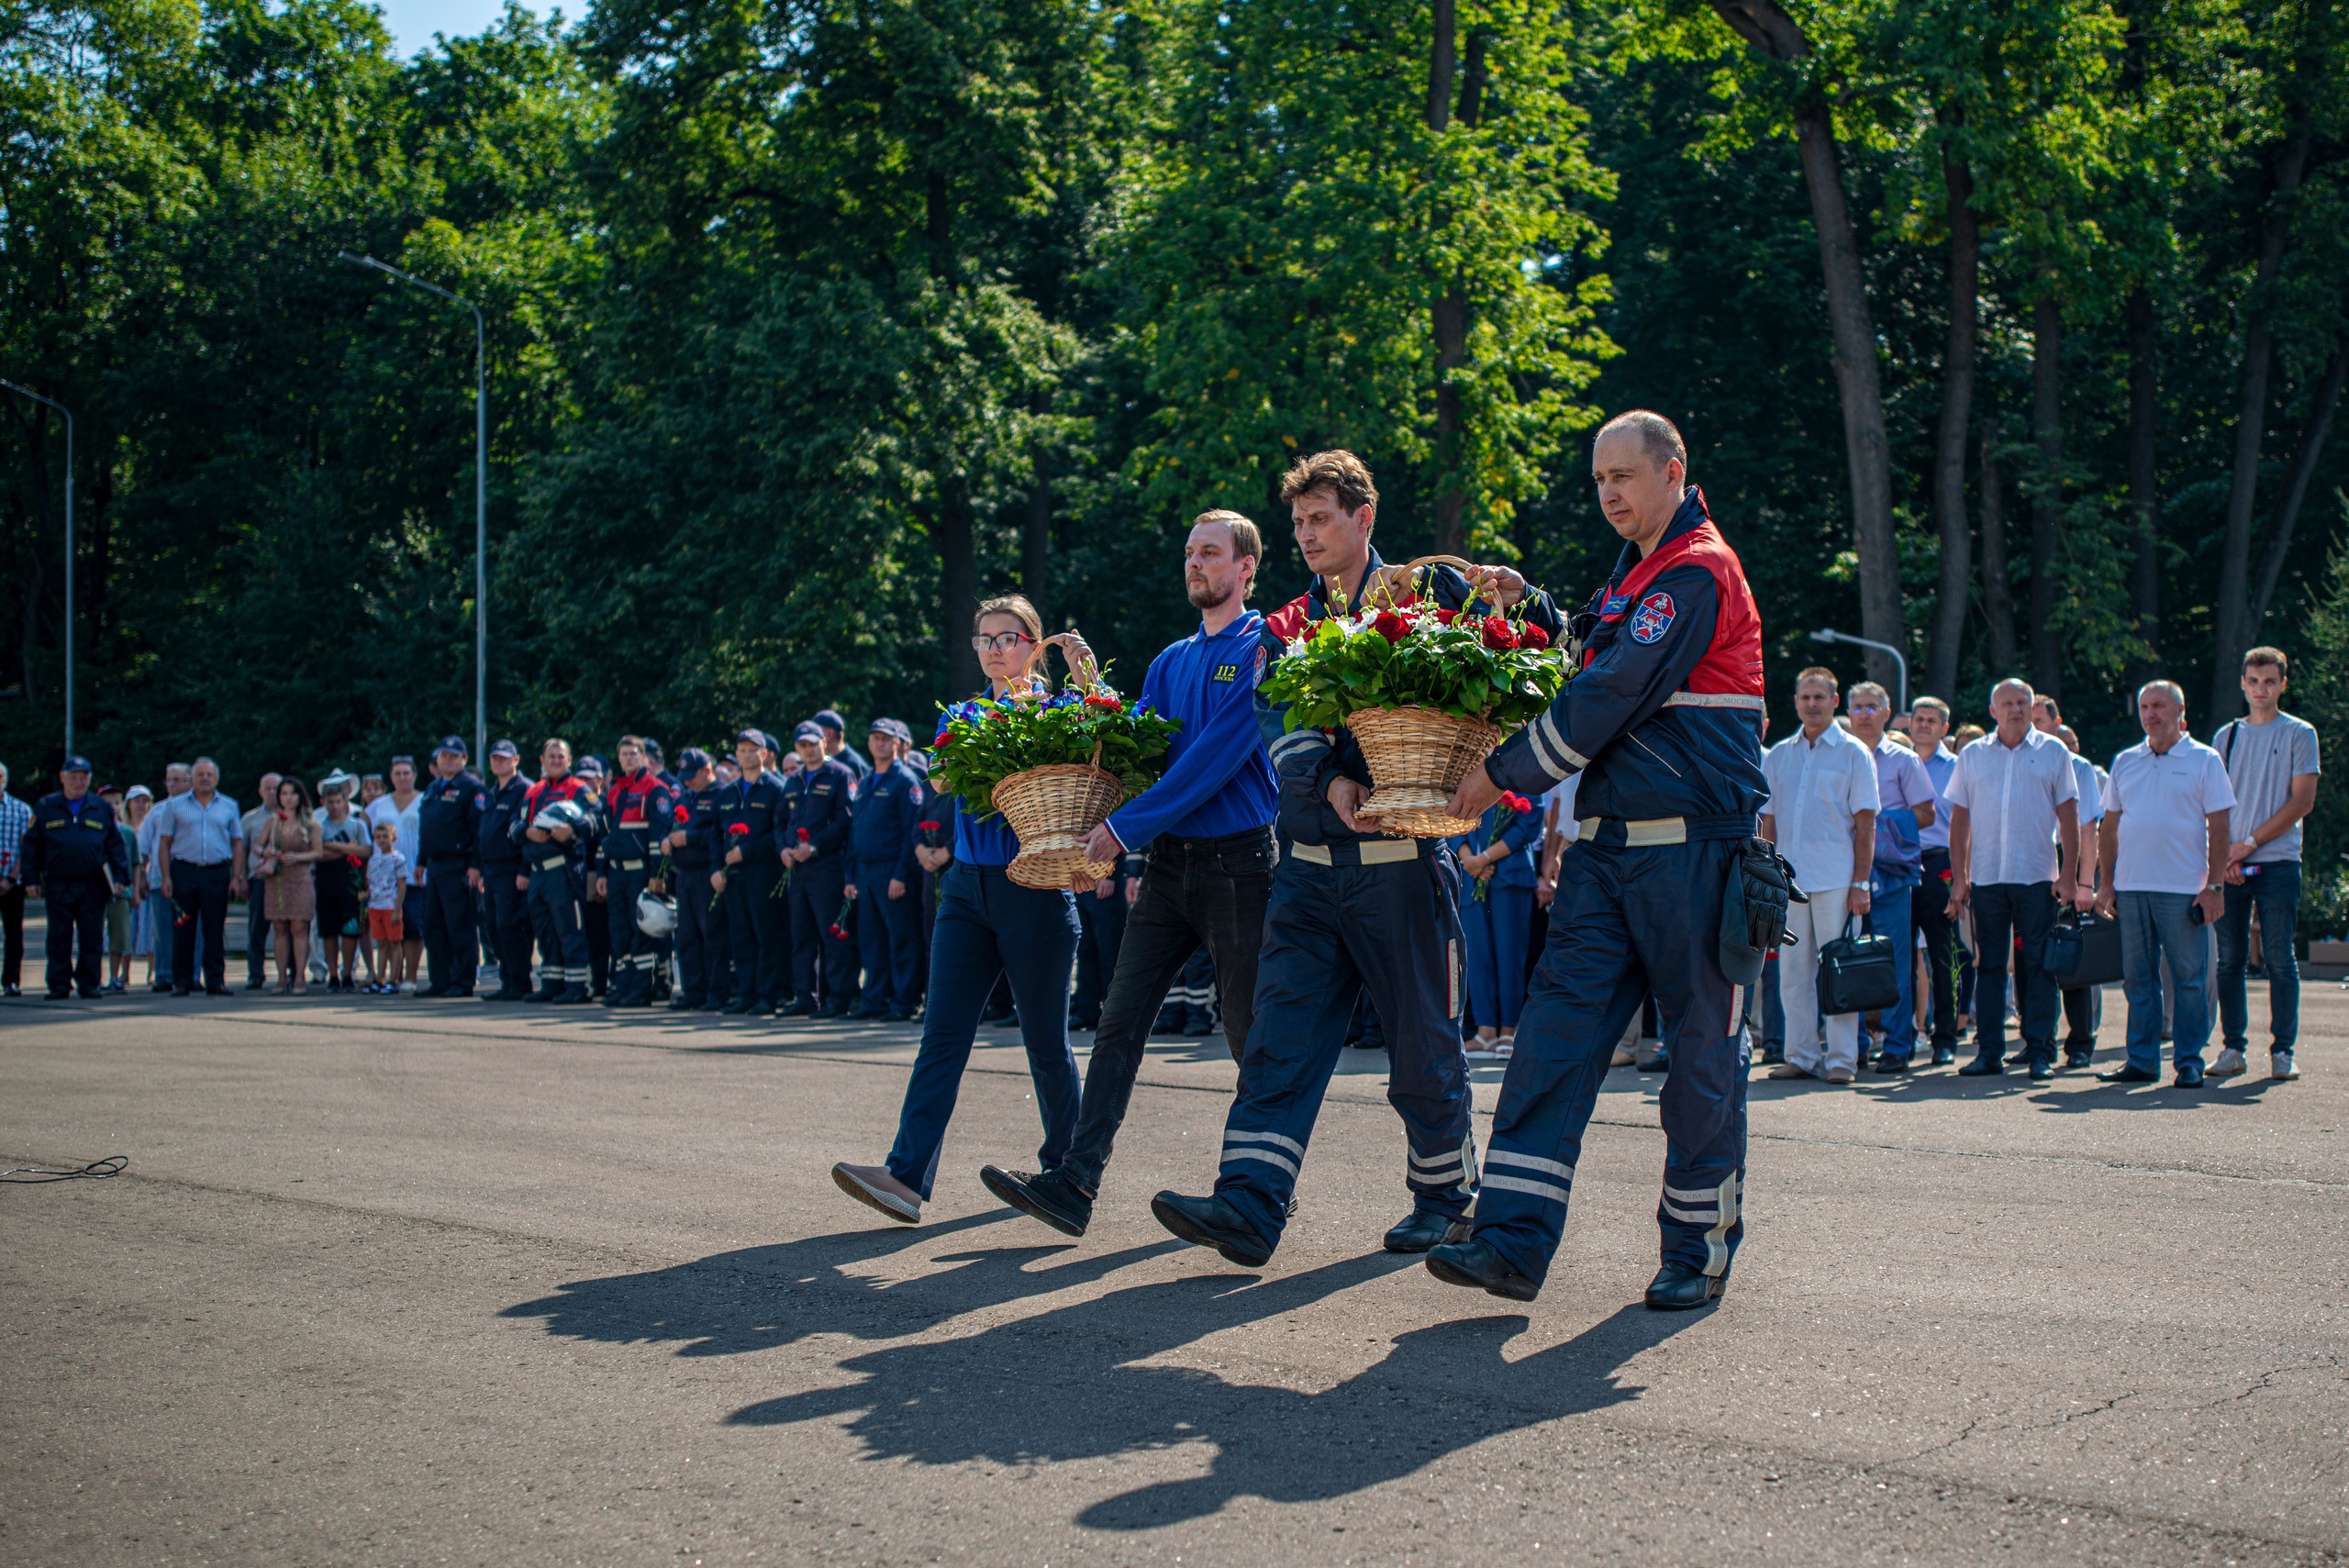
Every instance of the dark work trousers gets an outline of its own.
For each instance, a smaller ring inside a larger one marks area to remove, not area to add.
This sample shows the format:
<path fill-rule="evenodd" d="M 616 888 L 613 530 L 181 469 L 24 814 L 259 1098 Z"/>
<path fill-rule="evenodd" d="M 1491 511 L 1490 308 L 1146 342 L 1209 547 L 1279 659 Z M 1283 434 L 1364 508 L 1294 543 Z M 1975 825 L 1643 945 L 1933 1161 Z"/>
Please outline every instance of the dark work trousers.
<path fill-rule="evenodd" d="M 2303 871 L 2299 861 L 2280 861 L 2244 865 L 2243 884 L 2224 885 L 2222 915 L 2216 928 L 2217 950 L 2216 987 L 2223 1048 L 2243 1052 L 2250 1049 L 2250 1018 L 2245 981 L 2250 918 L 2255 906 L 2260 930 L 2262 963 L 2267 978 L 2271 1052 L 2289 1052 L 2296 1050 L 2300 989 L 2296 947 L 2296 926 Z"/>
<path fill-rule="evenodd" d="M 1243 1061 L 1254 1029 L 1254 1006 L 1273 880 L 1274 847 L 1269 830 L 1258 829 L 1217 839 L 1185 840 L 1163 835 L 1152 844 L 1138 897 L 1128 912 L 1088 1065 L 1075 1138 L 1067 1158 L 1067 1173 L 1086 1191 L 1097 1191 L 1127 1110 L 1151 1029 L 1178 973 L 1203 943 L 1213 959 L 1228 1044 L 1237 1061 Z M 1354 991 L 1349 985 L 1330 1057 L 1341 1048 Z"/>
<path fill-rule="evenodd" d="M 1463 973 L 1457 864 L 1441 840 L 1419 840 L 1415 860 L 1361 865 L 1356 844 L 1331 847 L 1329 866 L 1300 856 L 1313 848 L 1297 845 L 1275 870 L 1257 967 L 1257 984 L 1235 1098 L 1228 1116 L 1216 1192 L 1244 1218 L 1271 1249 L 1282 1235 L 1299 1168 L 1329 1082 L 1342 1051 L 1357 993 L 1366 988 L 1382 1021 L 1390 1064 L 1388 1099 L 1403 1118 L 1407 1138 L 1406 1188 L 1415 1207 L 1455 1221 L 1465 1218 L 1477 1188 L 1470 1082 L 1458 1029 Z M 1128 952 L 1136 946 L 1135 922 L 1129 921 Z"/>
<path fill-rule="evenodd" d="M 1072 1006 L 1072 1026 L 1089 1030 L 1098 1026 L 1110 979 L 1115 973 L 1130 909 L 1126 895 L 1129 880 L 1120 873 L 1104 881 L 1091 893 L 1074 895 L 1080 920 L 1075 990 Z"/>
<path fill-rule="evenodd" d="M 1662 1255 L 1719 1277 L 1727 1274 L 1742 1237 L 1748 1055 L 1742 990 L 1722 973 L 1719 961 L 1719 915 L 1736 844 L 1718 840 L 1650 847 L 1601 847 L 1586 840 L 1565 852 L 1552 912 L 1551 936 L 1519 1027 L 1498 1100 L 1477 1202 L 1476 1232 L 1528 1279 L 1542 1282 L 1560 1240 L 1584 1133 L 1617 1044 L 1652 993 L 1672 1068 L 1660 1091 L 1659 1110 L 1667 1145 L 1657 1217 Z"/>
<path fill-rule="evenodd" d="M 531 959 L 532 929 L 526 892 L 516 881 L 526 873 L 520 862 L 494 865 L 484 870 L 488 909 L 487 934 L 500 968 L 500 994 L 511 996 L 528 994 L 531 988 Z"/>
<path fill-rule="evenodd" d="M 1921 882 L 1912 894 L 1911 919 L 1923 940 L 1928 973 L 1930 1044 L 1934 1052 L 1955 1048 L 1957 1007 L 1955 987 L 1956 968 L 1960 959 L 1954 924 L 1946 907 L 1952 872 L 1946 849 L 1929 849 L 1924 852 Z"/>
<path fill-rule="evenodd" d="M 729 935 L 738 999 L 747 999 L 754 1007 L 777 1008 L 789 1001 L 787 905 L 776 893 L 783 874 L 780 863 L 739 863 L 729 868 L 723 911 Z"/>
<path fill-rule="evenodd" d="M 471 994 L 476 984 L 478 958 L 473 895 L 462 859 L 448 858 L 428 862 L 426 870 L 424 938 L 431 990 Z"/>
<path fill-rule="evenodd" d="M 2086 1058 L 2093 1053 L 2101 1019 L 2101 990 L 2098 986 L 2063 987 L 2059 992 L 2062 1014 L 2065 1027 L 2064 1048 L 2067 1055 Z M 2083 834 L 2091 834 L 2096 830 L 2092 823 L 2082 823 Z M 2066 906 L 2058 901 L 2054 910 L 2059 916 Z M 2064 862 L 2059 850 L 2059 866 Z"/>
<path fill-rule="evenodd" d="M 923 871 L 922 875 L 922 902 L 919 913 L 920 951 L 917 977 L 917 995 L 926 997 L 929 986 L 929 977 L 937 914 L 941 898 L 944 871 L 951 868 L 951 863 L 938 872 Z"/>
<path fill-rule="evenodd" d="M 249 884 L 246 950 L 248 968 L 247 989 L 257 990 L 266 984 L 266 962 L 273 949 L 273 931 L 265 914 L 266 897 L 260 879 L 256 877 Z"/>
<path fill-rule="evenodd" d="M 608 908 L 604 901 L 584 897 L 584 880 L 588 873 L 582 872 L 583 895 L 580 907 L 582 930 L 589 953 L 589 984 L 594 994 L 600 996 L 607 994 L 610 984 L 612 948 Z"/>
<path fill-rule="evenodd" d="M 83 997 L 99 996 L 104 977 L 101 961 L 106 910 L 112 895 L 103 875 L 93 878 L 53 876 L 43 883 L 46 917 L 47 992 L 53 1000 L 71 995 L 77 982 Z"/>
<path fill-rule="evenodd" d="M 919 893 L 918 884 L 907 884 L 903 897 L 889 897 L 889 884 L 899 869 L 895 862 L 866 862 L 855 866 L 852 878 L 859 890 L 857 943 L 863 971 L 863 1005 L 871 1011 L 910 1010 L 914 1004 L 916 973 L 919 954 L 919 937 L 916 928 Z"/>
<path fill-rule="evenodd" d="M 1011 881 L 1004 868 L 956 862 L 948 868 L 932 944 L 931 983 L 921 1042 L 905 1095 L 898 1131 L 886 1162 L 888 1171 L 928 1200 L 983 1006 L 999 974 L 1009 975 L 1045 1137 L 1038 1153 L 1040 1170 L 1057 1169 L 1071 1143 L 1082 1089 L 1067 1035 L 1067 996 L 1079 923 L 1068 892 L 1026 888 Z"/>
<path fill-rule="evenodd" d="M 24 949 L 24 916 L 28 895 L 22 885 L 15 885 L 0 895 L 0 981 L 11 985 L 20 985 Z"/>
<path fill-rule="evenodd" d="M 171 867 L 175 911 L 172 934 L 173 948 L 173 975 L 175 991 L 196 988 L 198 936 L 202 938 L 202 988 L 213 992 L 226 991 L 225 936 L 232 871 L 228 862 L 204 866 L 176 860 Z"/>
<path fill-rule="evenodd" d="M 689 1008 L 723 1004 L 730 998 L 729 941 L 724 898 L 709 887 L 707 867 L 676 870 L 677 926 L 675 930 L 676 978 L 674 983 L 677 1000 Z"/>
<path fill-rule="evenodd" d="M 616 1005 L 634 1005 L 650 1000 L 660 943 L 639 929 L 636 918 L 637 898 L 645 891 L 651 876 L 649 862 L 640 861 L 614 863 L 606 871 L 607 941 L 610 957 L 610 997 Z"/>
<path fill-rule="evenodd" d="M 527 903 L 539 951 L 540 995 L 551 995 L 567 988 L 587 988 L 592 974 L 590 951 L 582 924 L 583 873 L 561 861 L 543 868 L 531 870 Z"/>
<path fill-rule="evenodd" d="M 829 929 L 841 911 L 848 878 L 844 856 L 822 855 L 790 868 L 789 913 L 793 987 L 797 1000 L 807 1005 L 845 1011 L 855 997 L 855 944 L 850 938 L 831 936 Z"/>
<path fill-rule="evenodd" d="M 1976 884 L 1971 891 L 1977 943 L 1976 1001 L 1977 1053 L 2003 1061 L 2007 1053 L 2005 1012 L 2009 960 L 2018 938 L 2021 943 L 2020 972 L 2014 976 L 2022 1056 L 2053 1061 L 2057 997 L 2055 985 L 2043 968 L 2044 943 L 2056 914 L 2052 883 Z"/>

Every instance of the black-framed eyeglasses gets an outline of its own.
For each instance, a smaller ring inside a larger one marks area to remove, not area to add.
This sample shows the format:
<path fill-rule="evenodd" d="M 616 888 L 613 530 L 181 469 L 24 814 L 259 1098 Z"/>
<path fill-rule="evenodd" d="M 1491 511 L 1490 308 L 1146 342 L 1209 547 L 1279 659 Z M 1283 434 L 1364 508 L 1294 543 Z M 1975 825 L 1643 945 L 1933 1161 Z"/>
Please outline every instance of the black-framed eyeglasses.
<path fill-rule="evenodd" d="M 1030 643 L 1037 640 L 1023 631 L 985 635 L 974 635 L 971 639 L 973 650 L 982 654 L 993 651 L 1008 651 L 1024 643 Z"/>

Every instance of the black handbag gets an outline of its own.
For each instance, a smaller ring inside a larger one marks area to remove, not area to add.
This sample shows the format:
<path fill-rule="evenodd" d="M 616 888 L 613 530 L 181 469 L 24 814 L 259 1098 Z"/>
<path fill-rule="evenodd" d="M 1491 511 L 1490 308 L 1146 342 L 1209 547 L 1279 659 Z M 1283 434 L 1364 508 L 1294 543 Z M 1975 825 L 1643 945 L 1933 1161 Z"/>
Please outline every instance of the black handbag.
<path fill-rule="evenodd" d="M 1873 932 L 1872 921 L 1863 917 L 1848 916 L 1842 935 L 1820 946 L 1818 991 L 1820 1013 L 1830 1016 L 1870 1012 L 1896 1007 L 1899 999 L 1898 967 L 1900 957 L 1892 938 Z M 1852 934 L 1853 921 L 1861 921 L 1860 935 Z"/>
<path fill-rule="evenodd" d="M 2122 942 L 2117 920 L 2101 917 L 2094 914 L 2067 910 L 2059 917 L 2044 941 L 2043 966 L 2059 989 L 2066 990 L 2117 983 L 2123 978 Z"/>

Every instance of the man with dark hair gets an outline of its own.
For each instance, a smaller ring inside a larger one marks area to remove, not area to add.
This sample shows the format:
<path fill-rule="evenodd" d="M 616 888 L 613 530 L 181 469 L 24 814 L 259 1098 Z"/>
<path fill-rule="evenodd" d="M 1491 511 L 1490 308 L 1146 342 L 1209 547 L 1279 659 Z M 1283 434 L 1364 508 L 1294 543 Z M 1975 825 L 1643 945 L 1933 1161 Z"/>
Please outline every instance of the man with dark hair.
<path fill-rule="evenodd" d="M 779 851 L 782 838 L 786 835 L 789 806 L 783 782 L 771 769 L 775 748 L 772 737 L 760 728 L 746 728 L 738 733 L 735 750 L 737 778 L 720 787 L 713 852 L 717 864 L 711 874 L 712 889 L 722 892 L 724 913 L 732 955 L 735 995 L 723 1010 L 729 1014 L 764 1014 L 781 1011 L 790 988 L 788 906 L 774 892 L 783 873 Z"/>
<path fill-rule="evenodd" d="M 676 973 L 672 1011 L 722 1010 L 731 991 L 728 929 L 722 895 L 713 895 L 708 884 L 718 854 L 719 785 L 712 756 L 697 747 L 682 751 L 678 764 L 682 787 L 672 814 L 674 827 L 665 840 L 676 885 L 677 924 L 674 933 Z"/>
<path fill-rule="evenodd" d="M 130 884 L 128 856 L 109 804 L 89 789 L 93 769 L 87 759 L 75 755 L 66 757 L 60 771 L 60 788 L 36 802 L 21 847 L 24 884 L 30 896 L 44 899 L 47 922 L 47 990 L 50 1000 L 70 999 L 77 986 L 83 1000 L 96 1000 L 102 994 L 101 949 L 106 911 L 117 890 Z"/>
<path fill-rule="evenodd" d="M 838 762 L 849 771 L 860 784 L 871 775 L 873 769 L 867 759 L 845 742 L 846 721 L 838 711 L 827 708 L 813 715 L 811 720 L 821 731 L 819 746 L 821 759 Z"/>
<path fill-rule="evenodd" d="M 477 824 L 475 867 L 484 883 L 488 941 L 499 966 L 499 988 L 484 999 L 514 1002 L 530 995 L 531 926 L 526 894 L 528 877 L 514 823 L 531 782 L 520 773 L 518 747 L 509 739 L 493 741 L 488 759 L 492 778 Z"/>
<path fill-rule="evenodd" d="M 1213 959 L 1228 1045 L 1239 1062 L 1249 1045 L 1265 910 L 1272 885 L 1276 782 L 1263 746 L 1256 711 L 1263 618 L 1245 606 L 1260 564 L 1261 537 L 1252 522 L 1233 512 L 1202 513 L 1190 529 L 1184 554 L 1186 595 L 1202 617 L 1196 633 L 1166 648 L 1152 662 L 1137 702 L 1181 721 L 1161 781 L 1097 827 L 1085 848 L 1089 862 L 1120 863 L 1129 853 L 1148 853 L 1140 891 L 1129 910 L 1100 1014 L 1072 1149 L 1056 1168 L 1039 1175 L 983 1166 L 982 1182 L 1003 1201 L 1070 1235 L 1084 1235 L 1117 1131 L 1125 1117 L 1149 1035 L 1175 978 L 1203 943 Z M 1090 655 L 1080 642 L 1069 651 L 1079 663 Z"/>
<path fill-rule="evenodd" d="M 856 773 L 842 758 L 824 753 L 825 734 L 818 721 L 807 721 L 796 727 L 793 743 L 803 767 L 783 785 L 788 806 L 788 830 L 781 858 L 789 870 L 788 904 L 794 1001 L 781 1011 L 786 1016 L 845 1017 L 855 994 L 856 951 L 839 924 L 847 882 Z"/>
<path fill-rule="evenodd" d="M 2249 1015 L 2244 976 L 2249 956 L 2249 922 L 2256 907 L 2269 1004 L 2271 1079 L 2294 1080 L 2299 989 L 2294 935 L 2301 887 L 2302 820 L 2312 808 L 2321 772 L 2319 735 L 2313 726 L 2279 709 L 2289 667 L 2283 651 L 2263 645 L 2245 653 L 2240 678 L 2249 714 L 2224 726 L 2212 737 L 2237 799 L 2230 814 L 2228 862 L 2221 892 L 2223 906 L 2216 929 L 2218 1006 L 2221 1020 L 2222 1049 L 2209 1075 L 2221 1078 L 2245 1071 L 2249 1040 Z"/>
<path fill-rule="evenodd" d="M 576 1005 L 591 1001 L 592 960 L 583 927 L 584 870 L 589 857 L 596 805 L 592 793 L 573 772 L 572 751 L 566 740 L 550 738 L 541 748 L 541 778 L 528 789 L 514 817 L 513 830 L 528 871 L 522 877 L 539 949 L 540 987 L 532 999 L 543 1003 Z"/>
<path fill-rule="evenodd" d="M 1765 797 L 1761 623 L 1740 562 L 1709 517 L 1701 491 L 1686 484 L 1685 458 L 1657 451 L 1686 452 L 1669 421 L 1643 412 L 1610 420 L 1593 445 L 1593 474 L 1603 516 L 1625 544 L 1609 581 L 1577 621 L 1581 670 L 1548 710 L 1471 772 L 1446 809 L 1456 818 L 1475 818 L 1508 788 L 1531 795 L 1577 775 L 1578 841 L 1562 859 L 1547 948 L 1522 1015 L 1494 1121 L 1472 1238 L 1432 1249 L 1426 1266 L 1438 1279 L 1520 1301 L 1537 1296 L 1561 1237 L 1582 1140 L 1615 1046 L 1649 992 L 1656 997 L 1671 1065 L 1658 1105 L 1668 1144 L 1657 1214 L 1663 1262 L 1644 1297 L 1655 1309 L 1694 1308 L 1720 1295 L 1742 1236 L 1748 1054 L 1741 990 L 1759 978 L 1763 955 L 1751 945 L 1754 912 L 1735 906 L 1783 874 L 1775 850 L 1753 837 Z"/>
<path fill-rule="evenodd" d="M 475 986 L 478 961 L 473 895 L 483 883 L 478 860 L 480 823 L 488 805 L 485 785 L 467 769 L 469 749 L 462 737 L 449 736 L 441 740 L 431 759 L 432 782 L 421 792 L 417 807 L 419 852 L 424 863 L 424 940 L 429 962 L 430 984 L 420 995 L 429 997 L 472 996 Z"/>
<path fill-rule="evenodd" d="M 621 736 L 617 753 L 620 774 L 606 795 L 605 808 L 609 828 L 600 846 L 596 879 L 602 883 L 613 974 L 605 1004 L 616 1007 L 651 1006 L 659 942 L 638 926 L 637 899 L 649 889 L 660 891 L 655 855 L 671 825 L 675 803 L 674 792 L 651 765 L 641 737 Z"/>
<path fill-rule="evenodd" d="M 1277 826 L 1283 846 L 1264 917 L 1264 938 L 1236 1097 L 1228 1116 L 1219 1178 L 1212 1196 L 1159 1193 L 1152 1212 L 1172 1233 L 1248 1267 L 1267 1262 L 1284 1231 L 1296 1177 L 1329 1079 L 1344 1048 L 1357 991 L 1368 989 L 1384 1025 L 1391 1063 L 1387 1097 L 1405 1121 L 1410 1213 L 1386 1235 L 1389 1251 L 1418 1253 L 1463 1229 L 1478 1185 L 1469 1083 L 1460 1032 L 1458 868 L 1443 839 L 1391 839 L 1356 816 L 1372 785 L 1361 749 L 1349 729 L 1288 728 L 1286 708 L 1265 701 L 1259 687 L 1253 708 L 1278 781 Z M 1378 496 L 1366 466 L 1350 451 L 1324 451 L 1299 459 L 1283 481 L 1296 539 L 1315 577 L 1307 593 L 1267 617 L 1252 653 L 1260 674 L 1316 621 L 1362 602 L 1372 586 L 1398 610 L 1426 600 L 1456 611 L 1475 597 L 1503 610 L 1522 604 L 1524 619 L 1553 638 L 1561 628 L 1551 600 L 1508 567 L 1386 569 L 1370 544 Z M 1130 921 L 1119 970 L 1137 943 Z"/>

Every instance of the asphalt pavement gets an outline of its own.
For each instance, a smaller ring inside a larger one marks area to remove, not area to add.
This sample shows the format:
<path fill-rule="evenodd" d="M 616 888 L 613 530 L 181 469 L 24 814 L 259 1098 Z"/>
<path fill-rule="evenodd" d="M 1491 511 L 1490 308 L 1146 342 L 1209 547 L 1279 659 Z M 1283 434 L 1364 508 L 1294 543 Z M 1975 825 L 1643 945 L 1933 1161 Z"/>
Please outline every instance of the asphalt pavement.
<path fill-rule="evenodd" d="M 1612 1072 L 1578 1173 L 1566 1242 L 1541 1300 L 1525 1307 L 1441 1284 L 1377 1241 L 1406 1208 L 1403 1141 L 1377 1053 L 1350 1051 L 1304 1165 L 1299 1218 L 1270 1266 L 1249 1272 L 1171 1240 L 1147 1213 L 1153 1191 L 1210 1186 L 1233 1070 L 1219 1039 L 1155 1044 L 1089 1236 L 1074 1243 L 994 1204 L 975 1180 L 980 1162 L 1031 1164 L 1040 1129 L 1016 1034 L 982 1033 L 925 1224 L 896 1227 L 832 1187 L 829 1165 L 885 1152 L 916 1036 L 909 1027 L 673 1021 L 665 1015 L 328 997 L 0 1005 L 0 1166 L 128 1158 L 124 1175 L 0 1190 L 0 1560 L 12 1563 L 2310 1563 L 2348 1555 L 2349 993 L 2309 986 L 2298 1083 L 2240 1078 L 2200 1091 L 1925 1073 L 1856 1085 L 1753 1084 L 1746 1243 L 1723 1302 L 1690 1315 L 1646 1311 L 1662 1154 L 1653 1075 Z M 2112 994 L 2099 1065 L 2117 1058 L 2122 1006 Z"/>

